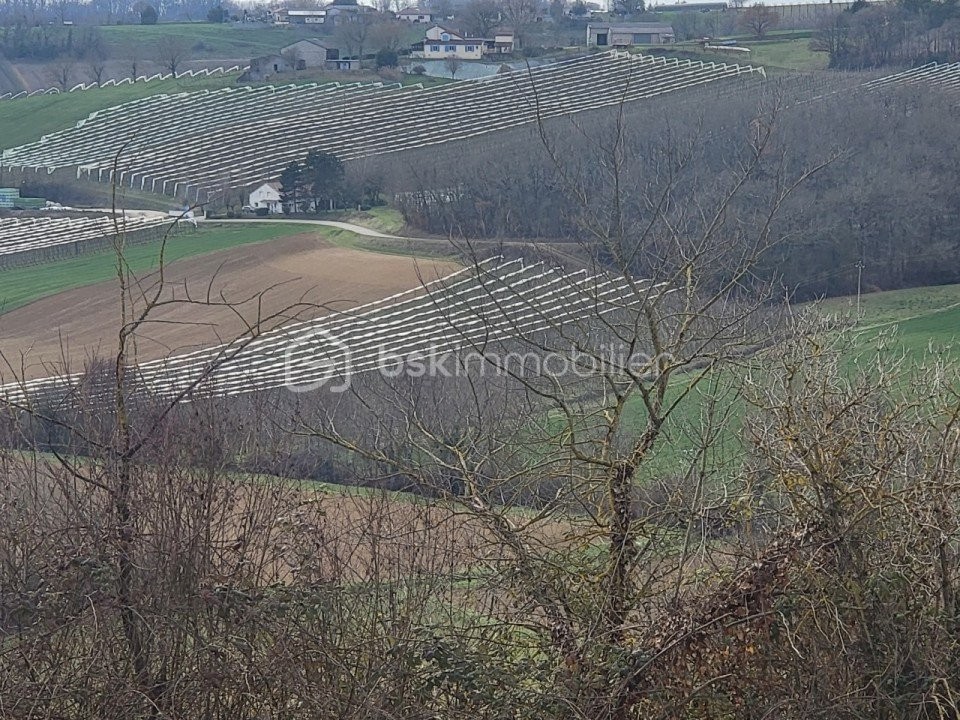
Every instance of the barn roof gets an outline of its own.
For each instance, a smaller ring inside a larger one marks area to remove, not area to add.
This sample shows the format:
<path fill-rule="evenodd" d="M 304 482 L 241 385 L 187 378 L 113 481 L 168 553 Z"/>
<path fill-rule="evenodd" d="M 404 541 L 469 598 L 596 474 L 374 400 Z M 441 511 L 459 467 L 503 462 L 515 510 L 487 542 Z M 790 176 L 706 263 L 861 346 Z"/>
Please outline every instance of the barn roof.
<path fill-rule="evenodd" d="M 613 23 L 592 23 L 588 24 L 588 29 L 609 29 L 614 31 L 638 33 L 649 33 L 670 34 L 674 33 L 673 27 L 669 24 L 653 22 L 615 22 Z"/>

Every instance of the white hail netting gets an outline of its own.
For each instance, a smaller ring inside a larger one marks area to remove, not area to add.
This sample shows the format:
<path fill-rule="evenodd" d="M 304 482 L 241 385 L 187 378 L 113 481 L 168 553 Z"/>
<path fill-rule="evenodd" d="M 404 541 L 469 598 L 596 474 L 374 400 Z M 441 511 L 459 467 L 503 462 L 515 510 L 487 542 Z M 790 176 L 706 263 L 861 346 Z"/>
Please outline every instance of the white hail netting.
<path fill-rule="evenodd" d="M 141 217 L 137 216 L 114 218 L 108 216 L 64 218 L 36 217 L 22 218 L 0 218 L 0 257 L 14 255 L 18 253 L 51 248 L 59 246 L 114 237 L 119 226 L 120 232 L 135 232 L 141 230 L 161 227 L 170 222 L 169 218 L 161 217 Z"/>
<path fill-rule="evenodd" d="M 947 64 L 937 63 L 929 63 L 916 68 L 875 79 L 864 84 L 865 89 L 880 89 L 886 87 L 902 85 L 926 85 L 940 88 L 949 91 L 960 92 L 960 63 Z"/>
<path fill-rule="evenodd" d="M 762 77 L 763 69 L 744 65 L 658 58 L 613 51 L 480 79 L 427 88 L 390 84 L 356 85 L 323 84 L 230 88 L 149 97 L 93 113 L 74 127 L 3 152 L 2 166 L 51 172 L 58 168 L 73 168 L 79 176 L 109 182 L 118 151 L 122 155 L 117 181 L 131 187 L 196 199 L 200 194 L 230 187 L 245 187 L 276 178 L 289 163 L 318 148 L 348 160 L 434 145 L 533 123 L 538 117 L 549 118 L 634 101 L 742 76 Z"/>
<path fill-rule="evenodd" d="M 348 311 L 298 323 L 221 346 L 186 353 L 138 365 L 129 375 L 141 393 L 168 399 L 181 395 L 223 397 L 295 385 L 306 386 L 326 379 L 351 377 L 393 366 L 399 358 L 428 358 L 469 350 L 482 349 L 544 333 L 562 334 L 576 327 L 584 328 L 611 314 L 636 310 L 658 286 L 616 275 L 578 271 L 569 273 L 549 265 L 492 259 L 414 289 Z M 0 395 L 13 403 L 61 401 L 81 386 L 80 374 L 0 385 Z"/>

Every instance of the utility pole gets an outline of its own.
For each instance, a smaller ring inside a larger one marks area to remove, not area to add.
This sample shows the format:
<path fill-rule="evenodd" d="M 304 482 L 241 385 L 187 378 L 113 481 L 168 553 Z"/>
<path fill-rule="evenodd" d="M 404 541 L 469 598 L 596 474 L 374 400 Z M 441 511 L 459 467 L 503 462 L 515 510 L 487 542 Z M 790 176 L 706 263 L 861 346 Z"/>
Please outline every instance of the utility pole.
<path fill-rule="evenodd" d="M 857 302 L 856 306 L 857 314 L 857 322 L 859 323 L 861 317 L 861 302 L 862 280 L 862 273 L 864 265 L 862 258 L 857 264 L 858 275 L 857 278 Z"/>

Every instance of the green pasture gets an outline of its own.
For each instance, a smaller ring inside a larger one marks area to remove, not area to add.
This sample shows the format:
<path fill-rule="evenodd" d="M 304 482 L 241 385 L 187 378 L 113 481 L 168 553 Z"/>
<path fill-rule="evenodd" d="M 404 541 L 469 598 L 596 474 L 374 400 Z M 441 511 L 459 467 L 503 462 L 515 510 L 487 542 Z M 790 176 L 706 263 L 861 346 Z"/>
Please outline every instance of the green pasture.
<path fill-rule="evenodd" d="M 150 57 L 151 51 L 154 55 L 161 43 L 173 41 L 187 45 L 191 59 L 205 58 L 241 60 L 277 51 L 284 46 L 303 38 L 315 36 L 315 29 L 296 26 L 268 26 L 256 24 L 225 23 L 224 24 L 203 23 L 161 23 L 153 25 L 129 25 L 103 26 L 98 28 L 112 57 Z"/>
<path fill-rule="evenodd" d="M 817 305 L 821 313 L 855 322 L 853 347 L 848 359 L 851 373 L 857 357 L 872 358 L 879 347 L 892 360 L 903 358 L 909 366 L 928 362 L 931 357 L 960 362 L 957 346 L 960 339 L 960 285 L 948 285 L 868 294 L 860 298 L 858 315 L 856 297 L 833 298 Z M 738 390 L 741 371 L 731 366 L 721 371 L 709 374 L 680 403 L 665 425 L 664 436 L 641 467 L 641 478 L 662 479 L 681 474 L 693 467 L 707 471 L 706 485 L 713 486 L 736 470 L 742 458 L 741 431 L 747 407 Z M 623 437 L 636 438 L 644 430 L 647 414 L 640 397 L 636 395 L 626 404 Z M 667 403 L 671 402 L 690 386 L 692 373 L 676 376 L 668 392 Z M 548 420 L 548 432 L 559 433 L 564 427 L 564 419 L 558 414 L 552 414 Z M 746 362 L 762 374 L 762 356 Z M 880 343 L 881 332 L 888 336 Z"/>
<path fill-rule="evenodd" d="M 639 51 L 711 62 L 737 63 L 763 66 L 773 71 L 818 71 L 827 69 L 829 59 L 827 54 L 810 50 L 810 38 L 777 38 L 771 35 L 764 40 L 746 38 L 737 42 L 738 46 L 747 47 L 752 51 L 748 54 L 726 53 L 722 51 L 704 49 L 698 42 L 684 42 L 671 46 L 651 46 Z"/>
<path fill-rule="evenodd" d="M 42 136 L 70 128 L 94 112 L 155 95 L 231 87 L 236 84 L 237 74 L 226 76 L 215 76 L 208 78 L 188 78 L 150 81 L 121 86 L 45 95 L 0 102 L 0 150 L 14 147 L 39 140 Z M 376 75 L 367 72 L 355 74 L 324 73 L 315 76 L 292 74 L 288 80 L 293 83 L 330 82 L 351 83 L 381 81 Z M 399 81 L 405 85 L 421 84 L 428 87 L 449 83 L 449 79 L 404 74 Z"/>
<path fill-rule="evenodd" d="M 743 44 L 752 50 L 747 61 L 751 64 L 790 70 L 805 71 L 826 70 L 828 65 L 829 59 L 828 53 L 816 52 L 810 49 L 810 42 L 809 38 L 765 41 L 748 41 Z"/>
<path fill-rule="evenodd" d="M 185 78 L 178 80 L 157 80 L 113 87 L 45 95 L 0 102 L 0 149 L 9 148 L 38 140 L 44 135 L 69 128 L 94 112 L 135 100 L 159 94 L 221 88 L 233 85 L 236 79 L 235 75 L 206 78 Z"/>

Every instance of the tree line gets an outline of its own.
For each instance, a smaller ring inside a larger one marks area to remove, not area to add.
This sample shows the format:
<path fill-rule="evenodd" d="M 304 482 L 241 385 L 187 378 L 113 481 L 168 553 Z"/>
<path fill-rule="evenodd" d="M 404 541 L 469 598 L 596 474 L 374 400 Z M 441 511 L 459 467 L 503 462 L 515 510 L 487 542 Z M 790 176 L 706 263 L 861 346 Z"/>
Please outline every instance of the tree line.
<path fill-rule="evenodd" d="M 843 12 L 825 14 L 819 21 L 811 46 L 815 50 L 828 53 L 832 68 L 857 70 L 867 68 L 914 65 L 930 62 L 956 62 L 960 57 L 960 5 L 952 0 L 941 2 L 934 0 L 900 0 L 894 3 L 871 4 L 859 1 Z"/>
<path fill-rule="evenodd" d="M 930 87 L 893 88 L 880 94 L 856 91 L 860 79 L 847 77 L 825 86 L 799 77 L 780 81 L 777 90 L 786 106 L 781 123 L 785 161 L 798 162 L 829 147 L 845 148 L 841 158 L 791 197 L 778 214 L 777 226 L 790 229 L 790 239 L 761 263 L 765 278 L 777 276 L 801 298 L 856 292 L 858 280 L 867 288 L 885 289 L 960 281 L 960 200 L 957 110 L 949 95 Z M 400 205 L 408 223 L 427 232 L 470 239 L 528 238 L 530 242 L 583 240 L 583 206 L 588 203 L 598 213 L 609 208 L 609 187 L 600 180 L 606 170 L 590 144 L 598 137 L 610 137 L 610 121 L 575 120 L 544 123 L 576 169 L 562 172 L 537 148 L 538 130 L 524 130 L 411 155 L 405 170 L 385 169 L 388 186 L 399 190 Z M 708 98 L 711 109 L 708 117 L 692 98 L 664 98 L 657 108 L 640 104 L 624 109 L 621 153 L 631 170 L 623 180 L 638 194 L 662 162 L 655 143 L 680 132 L 696 132 L 703 138 L 696 161 L 685 168 L 689 182 L 670 193 L 672 207 L 696 206 L 702 185 L 727 176 L 730 164 L 742 161 L 727 154 L 726 145 L 758 131 L 750 117 L 758 95 L 754 89 Z M 728 211 L 745 222 L 759 221 L 751 194 L 738 197 Z M 631 202 L 627 207 L 629 223 L 649 223 L 652 210 Z M 634 271 L 643 276 L 651 271 L 640 256 Z M 853 86 L 856 100 L 849 93 L 830 90 Z M 758 192 L 767 179 L 753 178 Z M 563 182 L 573 172 L 576 182 Z"/>
<path fill-rule="evenodd" d="M 60 28 L 43 25 L 37 26 L 15 25 L 0 28 L 0 54 L 9 59 L 51 60 L 63 57 L 82 58 L 106 56 L 106 45 L 97 28 Z"/>
<path fill-rule="evenodd" d="M 82 25 L 142 24 L 150 24 L 160 16 L 169 21 L 199 21 L 222 22 L 231 12 L 243 18 L 244 10 L 230 2 L 212 2 L 208 0 L 156 0 L 152 2 L 145 0 L 91 0 L 87 2 L 80 0 L 0 0 L 0 25 L 36 27 L 51 24 L 62 25 L 66 22 Z"/>
<path fill-rule="evenodd" d="M 318 213 L 356 205 L 370 207 L 381 204 L 381 185 L 378 176 L 368 174 L 361 177 L 348 174 L 344 165 L 336 155 L 319 150 L 311 150 L 302 161 L 292 161 L 284 170 L 279 177 L 281 203 L 286 213 Z"/>

